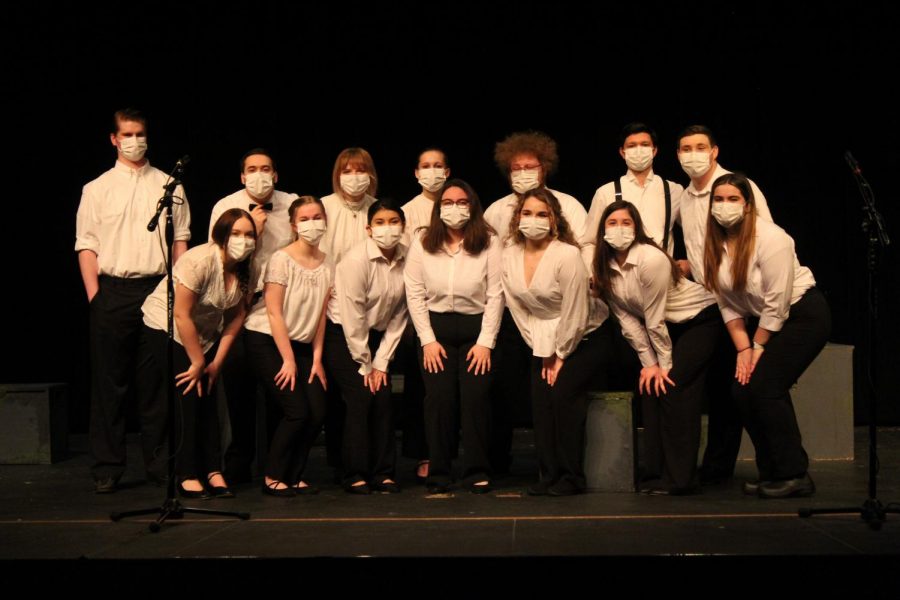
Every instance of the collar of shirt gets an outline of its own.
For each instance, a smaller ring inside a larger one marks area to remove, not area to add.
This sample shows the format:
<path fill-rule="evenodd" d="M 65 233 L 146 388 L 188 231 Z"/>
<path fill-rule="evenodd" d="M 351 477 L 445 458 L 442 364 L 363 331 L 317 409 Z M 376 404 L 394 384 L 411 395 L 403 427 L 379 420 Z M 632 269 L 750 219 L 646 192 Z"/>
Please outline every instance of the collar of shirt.
<path fill-rule="evenodd" d="M 130 176 L 134 175 L 143 176 L 150 169 L 150 164 L 149 159 L 140 167 L 136 169 L 129 166 L 122 162 L 117 160 L 114 167 L 120 173 Z"/>
<path fill-rule="evenodd" d="M 697 190 L 694 184 L 693 179 L 686 189 L 688 193 L 695 197 L 701 197 L 710 195 L 712 183 L 717 179 L 723 175 L 732 173 L 717 163 L 713 176 L 703 190 Z"/>
<path fill-rule="evenodd" d="M 624 270 L 625 265 L 632 267 L 636 266 L 638 263 L 638 254 L 642 245 L 638 242 L 634 242 L 629 249 L 624 264 L 620 267 L 617 260 L 613 257 L 612 264 L 613 269 L 621 274 Z"/>
<path fill-rule="evenodd" d="M 634 172 L 629 169 L 626 174 L 626 177 L 628 181 L 639 187 L 645 187 L 650 185 L 653 181 L 655 175 L 651 168 L 645 180 L 644 186 L 640 185 Z"/>
<path fill-rule="evenodd" d="M 380 248 L 371 237 L 367 237 L 366 244 L 366 255 L 369 260 L 382 260 L 387 261 Z M 402 243 L 397 243 L 396 250 L 393 260 L 390 261 L 390 265 L 393 266 L 404 260 L 408 250 L 407 246 Z"/>

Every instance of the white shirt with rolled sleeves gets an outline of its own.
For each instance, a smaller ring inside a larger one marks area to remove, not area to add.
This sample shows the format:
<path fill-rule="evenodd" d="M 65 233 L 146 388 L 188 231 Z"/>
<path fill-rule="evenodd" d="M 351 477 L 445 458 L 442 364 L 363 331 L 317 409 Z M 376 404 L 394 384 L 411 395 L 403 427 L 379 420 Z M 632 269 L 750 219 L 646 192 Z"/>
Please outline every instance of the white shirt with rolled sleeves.
<path fill-rule="evenodd" d="M 499 329 L 504 304 L 501 278 L 502 260 L 502 245 L 498 236 L 491 235 L 488 247 L 478 255 L 471 255 L 460 246 L 457 252 L 451 254 L 445 246 L 433 254 L 424 251 L 420 237 L 414 239 L 406 260 L 404 275 L 409 313 L 422 346 L 437 340 L 430 323 L 429 312 L 483 315 L 481 331 L 475 344 L 493 349 Z"/>
<path fill-rule="evenodd" d="M 547 247 L 534 273 L 530 284 L 526 285 L 524 274 L 524 247 L 516 243 L 504 249 L 502 279 L 506 303 L 523 338 L 537 357 L 550 357 L 556 355 L 563 359 L 567 358 L 577 347 L 584 336 L 599 327 L 608 316 L 608 309 L 603 302 L 591 297 L 588 272 L 580 259 L 579 248 L 554 239 Z"/>
<path fill-rule="evenodd" d="M 275 190 L 268 201 L 272 203 L 272 210 L 267 212 L 267 217 L 262 235 L 257 238 L 253 261 L 255 272 L 260 276 L 255 284 L 255 291 L 261 291 L 263 287 L 263 279 L 266 265 L 274 252 L 283 248 L 294 240 L 292 228 L 289 217 L 289 207 L 298 195 Z M 237 208 L 250 212 L 250 206 L 257 203 L 245 190 L 242 189 L 219 200 L 213 207 L 209 224 L 209 239 L 212 240 L 212 228 L 224 212 L 230 209 Z"/>
<path fill-rule="evenodd" d="M 682 193 L 680 201 L 680 216 L 687 256 L 691 269 L 691 275 L 694 281 L 702 284 L 704 280 L 703 271 L 703 258 L 707 227 L 707 223 L 712 183 L 718 178 L 731 172 L 717 164 L 716 170 L 708 185 L 703 190 L 697 190 L 692 182 Z M 765 197 L 756 184 L 750 179 L 750 183 L 754 196 L 758 214 L 768 221 L 773 222 Z"/>
<path fill-rule="evenodd" d="M 643 368 L 658 364 L 664 370 L 672 369 L 672 344 L 666 322 L 683 323 L 693 318 L 705 308 L 714 304 L 717 300 L 702 286 L 683 277 L 675 286 L 672 282 L 672 267 L 669 257 L 659 249 L 647 244 L 635 243 L 630 248 L 624 265 L 620 267 L 615 260 L 611 260 L 611 307 L 621 326 L 623 335 L 638 354 Z"/>
<path fill-rule="evenodd" d="M 762 218 L 757 218 L 755 243 L 748 270 L 746 289 L 740 292 L 733 289 L 731 270 L 732 261 L 725 251 L 723 255 L 718 274 L 719 292 L 716 296 L 725 323 L 736 319 L 752 316 L 759 317 L 759 327 L 777 333 L 789 317 L 790 307 L 802 298 L 806 291 L 816 285 L 811 270 L 800 265 L 795 252 L 793 239 L 778 226 Z"/>
<path fill-rule="evenodd" d="M 114 167 L 84 186 L 76 218 L 76 251 L 89 250 L 98 256 L 99 274 L 125 278 L 135 278 L 159 275 L 166 272 L 165 238 L 165 216 L 154 232 L 149 232 L 146 227 L 156 211 L 159 199 L 164 195 L 164 187 L 168 180 L 168 175 L 146 163 L 136 170 L 117 160 Z M 187 242 L 190 238 L 190 211 L 184 191 L 180 185 L 175 191 L 176 200 L 173 208 L 174 240 Z"/>
<path fill-rule="evenodd" d="M 484 213 L 484 218 L 495 230 L 505 245 L 512 243 L 508 238 L 509 229 L 518 200 L 518 196 L 512 193 L 492 203 Z M 587 213 L 581 203 L 574 197 L 558 191 L 546 188 L 550 192 L 556 197 L 560 204 L 562 214 L 568 223 L 576 240 L 582 239 L 584 235 L 584 230 Z"/>
<path fill-rule="evenodd" d="M 338 265 L 346 253 L 354 246 L 368 237 L 365 228 L 368 223 L 368 209 L 376 200 L 373 196 L 365 195 L 361 201 L 354 206 L 344 201 L 342 197 L 336 194 L 332 194 L 322 198 L 327 220 L 326 231 L 320 242 L 319 247 L 331 260 L 334 265 Z"/>
<path fill-rule="evenodd" d="M 283 315 L 288 332 L 289 339 L 304 343 L 313 343 L 326 298 L 330 296 L 333 280 L 334 268 L 328 257 L 316 269 L 308 269 L 302 266 L 283 250 L 274 252 L 268 263 L 264 277 L 264 283 L 284 286 Z M 272 332 L 264 297 L 258 300 L 251 310 L 244 324 L 245 329 L 272 336 Z"/>
<path fill-rule="evenodd" d="M 681 195 L 685 189 L 679 184 L 669 181 L 671 208 L 669 223 L 665 223 L 665 196 L 663 178 L 650 171 L 645 179 L 645 183 L 642 187 L 631 170 L 619 179 L 622 192 L 622 198 L 635 206 L 640 214 L 646 233 L 660 246 L 662 246 L 667 229 L 669 233 L 669 247 L 665 250 L 671 255 L 674 250 L 674 239 L 672 235 L 672 229 L 679 216 Z M 597 189 L 593 197 L 587 216 L 584 235 L 580 240 L 586 260 L 592 260 L 601 218 L 605 209 L 615 201 L 615 182 L 609 182 Z"/>
<path fill-rule="evenodd" d="M 419 228 L 429 227 L 434 203 L 422 194 L 420 194 L 402 206 L 403 211 L 406 219 L 403 243 L 409 247 L 414 236 L 421 235 L 421 231 L 416 233 Z"/>
<path fill-rule="evenodd" d="M 347 253 L 336 269 L 334 289 L 328 307 L 328 316 L 331 321 L 342 326 L 349 351 L 354 361 L 360 364 L 359 375 L 366 375 L 375 369 L 386 373 L 408 321 L 404 280 L 404 270 L 407 248 L 404 244 L 398 244 L 394 258 L 389 261 L 370 237 L 356 246 Z M 368 339 L 370 329 L 385 332 L 373 359 L 369 350 Z"/>
<path fill-rule="evenodd" d="M 184 253 L 173 267 L 173 275 L 176 285 L 182 285 L 196 294 L 197 300 L 191 313 L 204 354 L 207 353 L 222 332 L 224 311 L 239 305 L 244 296 L 236 279 L 230 289 L 226 289 L 222 256 L 222 250 L 216 243 L 210 242 L 190 249 Z M 150 328 L 167 332 L 167 280 L 163 279 L 145 301 L 142 308 L 144 314 L 143 321 Z M 174 332 L 175 341 L 183 345 L 177 325 Z"/>

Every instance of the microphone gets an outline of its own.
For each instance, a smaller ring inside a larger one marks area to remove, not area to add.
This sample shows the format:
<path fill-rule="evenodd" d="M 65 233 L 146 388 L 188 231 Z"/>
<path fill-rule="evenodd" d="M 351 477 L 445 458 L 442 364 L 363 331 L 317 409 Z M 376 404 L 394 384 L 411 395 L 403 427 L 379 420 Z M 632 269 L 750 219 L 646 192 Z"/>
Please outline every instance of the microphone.
<path fill-rule="evenodd" d="M 845 152 L 844 157 L 847 163 L 854 175 L 861 175 L 861 170 L 858 163 L 855 159 L 849 150 Z"/>
<path fill-rule="evenodd" d="M 173 170 L 173 175 L 183 173 L 185 167 L 191 160 L 189 155 L 185 155 L 177 161 L 175 166 Z"/>

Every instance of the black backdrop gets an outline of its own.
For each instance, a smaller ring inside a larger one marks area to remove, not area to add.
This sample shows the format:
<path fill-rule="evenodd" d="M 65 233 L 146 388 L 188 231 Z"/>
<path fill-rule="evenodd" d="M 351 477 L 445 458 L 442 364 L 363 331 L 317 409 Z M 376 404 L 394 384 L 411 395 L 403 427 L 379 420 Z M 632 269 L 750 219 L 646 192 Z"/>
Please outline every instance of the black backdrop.
<path fill-rule="evenodd" d="M 884 3 L 827 8 L 762 3 L 612 7 L 571 4 L 389 2 L 324 6 L 255 2 L 232 8 L 214 1 L 170 7 L 152 2 L 138 7 L 84 3 L 62 9 L 38 3 L 6 13 L 2 43 L 7 161 L 8 275 L 4 296 L 6 352 L 0 376 L 2 382 L 67 381 L 72 387 L 72 429 L 86 429 L 88 379 L 86 303 L 74 253 L 74 219 L 82 185 L 113 165 L 114 152 L 107 139 L 112 111 L 123 106 L 141 107 L 150 117 L 150 160 L 164 170 L 185 153 L 193 158 L 185 180 L 192 211 L 194 243 L 204 241 L 213 202 L 240 187 L 238 159 L 246 149 L 262 145 L 274 150 L 279 161 L 279 190 L 322 195 L 329 193 L 334 156 L 344 147 L 361 145 L 373 153 L 380 180 L 379 195 L 405 200 L 419 192 L 412 173 L 418 150 L 433 143 L 446 149 L 455 175 L 470 180 L 486 204 L 507 192 L 507 184 L 492 163 L 493 144 L 513 130 L 542 129 L 560 142 L 561 168 L 550 184 L 588 203 L 595 189 L 625 170 L 616 150 L 616 134 L 627 121 L 642 120 L 656 127 L 662 140 L 655 170 L 685 184 L 674 154 L 677 133 L 685 124 L 704 123 L 718 134 L 722 165 L 748 173 L 765 192 L 776 221 L 794 237 L 802 264 L 810 266 L 833 307 L 835 343 L 860 344 L 865 277 L 858 194 L 842 154 L 852 149 L 872 184 L 893 232 L 900 216 L 890 177 L 898 172 L 897 10 Z M 877 365 L 881 376 L 882 423 L 900 422 L 900 409 L 890 381 L 899 361 L 897 249 L 891 248 L 883 262 Z M 856 393 L 858 422 L 864 422 L 863 394 Z"/>

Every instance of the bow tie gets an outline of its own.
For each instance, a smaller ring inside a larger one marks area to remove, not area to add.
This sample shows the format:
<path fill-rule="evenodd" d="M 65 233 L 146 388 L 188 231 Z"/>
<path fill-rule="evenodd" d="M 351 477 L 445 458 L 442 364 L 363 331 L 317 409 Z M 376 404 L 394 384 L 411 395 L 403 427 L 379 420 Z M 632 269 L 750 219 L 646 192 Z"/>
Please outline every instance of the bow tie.
<path fill-rule="evenodd" d="M 251 212 L 257 207 L 262 207 L 264 210 L 269 211 L 273 210 L 273 205 L 270 201 L 269 203 L 261 204 L 250 204 L 249 207 L 249 212 Z"/>

